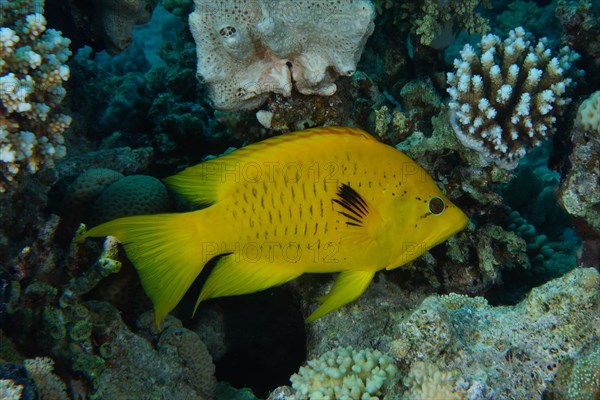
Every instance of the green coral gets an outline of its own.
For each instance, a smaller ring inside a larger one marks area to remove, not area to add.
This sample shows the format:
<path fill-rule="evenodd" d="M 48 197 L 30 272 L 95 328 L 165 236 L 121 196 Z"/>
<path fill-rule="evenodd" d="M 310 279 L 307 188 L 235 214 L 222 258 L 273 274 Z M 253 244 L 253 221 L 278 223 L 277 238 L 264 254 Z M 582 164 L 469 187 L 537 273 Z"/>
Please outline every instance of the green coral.
<path fill-rule="evenodd" d="M 91 336 L 92 332 L 92 325 L 89 321 L 85 320 L 78 320 L 72 324 L 69 330 L 69 335 L 71 339 L 75 342 L 81 342 L 89 340 Z"/>
<path fill-rule="evenodd" d="M 74 355 L 72 367 L 73 371 L 81 373 L 85 375 L 90 382 L 95 386 L 99 378 L 106 367 L 104 359 L 96 355 L 84 353 L 78 353 Z M 91 396 L 90 398 L 96 398 Z"/>
<path fill-rule="evenodd" d="M 107 359 L 112 358 L 115 353 L 115 349 L 113 345 L 110 343 L 104 343 L 98 349 L 99 353 L 102 358 Z"/>
<path fill-rule="evenodd" d="M 410 21 L 411 27 L 411 31 L 418 39 L 421 44 L 427 46 L 431 45 L 443 35 L 452 35 L 453 25 L 457 25 L 469 33 L 477 33 L 482 34 L 487 33 L 490 29 L 487 19 L 480 15 L 475 9 L 483 2 L 479 0 L 446 1 L 442 2 L 432 0 L 414 0 L 405 2 L 401 6 L 404 10 L 402 18 L 404 20 Z"/>
<path fill-rule="evenodd" d="M 55 340 L 60 340 L 65 338 L 67 333 L 65 325 L 66 319 L 64 313 L 60 309 L 50 306 L 44 307 L 44 309 L 42 318 L 46 329 L 51 338 Z"/>

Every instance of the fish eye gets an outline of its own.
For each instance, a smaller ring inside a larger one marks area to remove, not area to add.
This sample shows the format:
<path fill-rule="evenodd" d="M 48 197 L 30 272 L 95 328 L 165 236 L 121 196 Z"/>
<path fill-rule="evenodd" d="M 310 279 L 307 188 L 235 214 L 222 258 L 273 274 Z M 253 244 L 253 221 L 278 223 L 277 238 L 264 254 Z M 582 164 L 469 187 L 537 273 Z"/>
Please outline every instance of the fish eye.
<path fill-rule="evenodd" d="M 429 202 L 429 210 L 432 214 L 437 215 L 438 215 L 442 214 L 445 209 L 445 202 L 439 197 L 432 197 Z"/>

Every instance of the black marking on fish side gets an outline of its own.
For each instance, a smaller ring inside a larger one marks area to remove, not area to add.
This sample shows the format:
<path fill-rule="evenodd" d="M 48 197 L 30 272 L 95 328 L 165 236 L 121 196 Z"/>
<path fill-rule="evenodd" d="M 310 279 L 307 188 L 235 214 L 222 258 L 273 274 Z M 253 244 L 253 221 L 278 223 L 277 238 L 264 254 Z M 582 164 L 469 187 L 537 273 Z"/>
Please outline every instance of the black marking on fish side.
<path fill-rule="evenodd" d="M 363 226 L 363 219 L 368 213 L 368 206 L 364 199 L 352 188 L 347 184 L 342 183 L 338 189 L 337 194 L 340 199 L 333 199 L 333 202 L 343 207 L 345 211 L 337 211 L 342 215 L 351 220 L 346 222 L 347 225 L 356 226 Z"/>

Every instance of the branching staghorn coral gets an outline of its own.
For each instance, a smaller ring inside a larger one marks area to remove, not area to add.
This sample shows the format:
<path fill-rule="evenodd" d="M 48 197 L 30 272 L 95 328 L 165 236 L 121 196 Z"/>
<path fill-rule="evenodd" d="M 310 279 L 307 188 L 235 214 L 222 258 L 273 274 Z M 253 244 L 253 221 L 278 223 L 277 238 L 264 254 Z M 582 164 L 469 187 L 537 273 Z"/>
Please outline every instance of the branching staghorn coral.
<path fill-rule="evenodd" d="M 553 54 L 546 38 L 540 39 L 534 46 L 533 37 L 520 27 L 511 31 L 508 38 L 503 41 L 496 35 L 489 34 L 484 36 L 479 45 L 481 55 L 477 54 L 473 47 L 467 44 L 460 53 L 461 58 L 454 61 L 455 71 L 448 73 L 449 93 L 451 97 L 452 122 L 456 135 L 463 145 L 477 151 L 486 165 L 492 162 L 504 169 L 513 169 L 526 152 L 554 133 L 557 118 L 571 100 L 567 93 L 573 82 L 569 74 L 576 74 L 574 63 L 579 56 L 568 47 L 563 47 L 558 54 Z"/>
<path fill-rule="evenodd" d="M 54 112 L 65 96 L 66 92 L 62 85 L 69 77 L 69 67 L 65 64 L 71 53 L 69 49 L 70 40 L 62 37 L 61 33 L 53 29 L 46 29 L 47 24 L 44 15 L 44 0 L 17 0 L 0 2 L 0 52 L 3 56 L 0 60 L 0 193 L 13 186 L 16 175 L 34 173 L 45 166 L 52 166 L 54 160 L 63 157 L 66 153 L 63 132 L 71 124 L 71 117 Z"/>

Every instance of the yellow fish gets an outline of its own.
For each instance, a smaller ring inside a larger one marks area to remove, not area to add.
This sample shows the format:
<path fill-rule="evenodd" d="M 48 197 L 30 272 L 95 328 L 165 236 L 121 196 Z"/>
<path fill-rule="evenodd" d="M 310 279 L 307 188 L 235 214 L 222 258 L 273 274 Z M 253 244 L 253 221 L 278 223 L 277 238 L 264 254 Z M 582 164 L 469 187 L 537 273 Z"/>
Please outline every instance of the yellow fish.
<path fill-rule="evenodd" d="M 377 270 L 398 268 L 465 228 L 468 220 L 465 214 L 444 196 L 432 178 L 412 160 L 394 148 L 379 142 L 361 129 L 342 127 L 315 128 L 275 137 L 239 149 L 227 155 L 198 164 L 164 180 L 168 186 L 193 204 L 209 206 L 193 212 L 124 217 L 94 227 L 81 237 L 115 236 L 123 245 L 126 253 L 138 272 L 145 291 L 152 301 L 157 325 L 178 303 L 210 259 L 218 258 L 201 291 L 194 312 L 202 301 L 213 298 L 252 293 L 288 282 L 305 273 L 340 273 L 330 292 L 320 300 L 322 304 L 306 320 L 312 321 L 356 299 L 366 290 Z"/>

